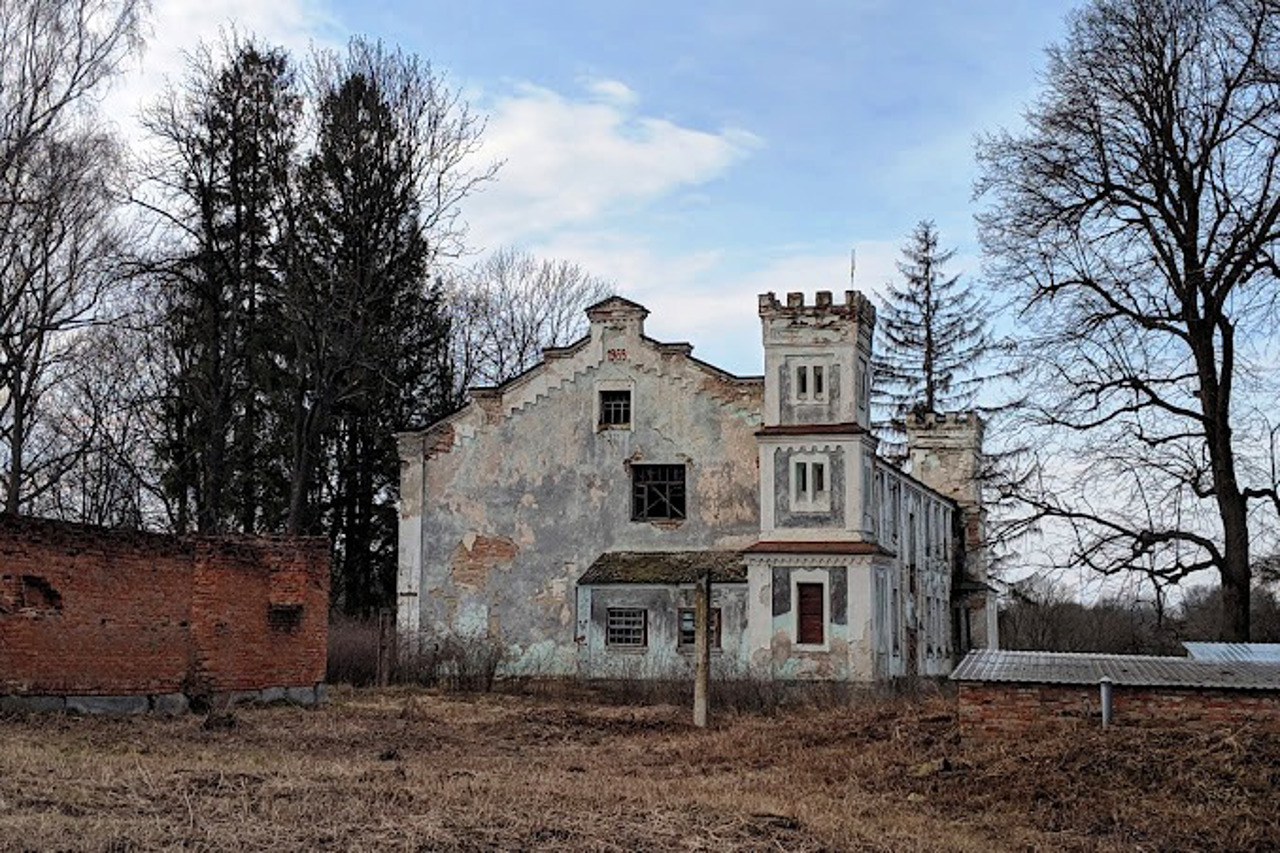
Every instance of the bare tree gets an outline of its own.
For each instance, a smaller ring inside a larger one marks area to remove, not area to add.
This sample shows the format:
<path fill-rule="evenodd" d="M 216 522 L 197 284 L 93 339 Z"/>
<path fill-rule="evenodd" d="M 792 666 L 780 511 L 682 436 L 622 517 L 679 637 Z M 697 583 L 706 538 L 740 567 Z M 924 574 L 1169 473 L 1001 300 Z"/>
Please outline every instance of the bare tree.
<path fill-rule="evenodd" d="M 63 444 L 81 448 L 31 504 L 35 513 L 84 523 L 137 529 L 170 526 L 166 517 L 161 468 L 155 455 L 153 436 L 159 432 L 155 369 L 159 362 L 152 353 L 151 335 L 148 330 L 121 323 L 91 328 L 79 336 L 64 379 L 49 391 L 46 408 L 57 416 L 48 418 L 49 426 Z"/>
<path fill-rule="evenodd" d="M 584 309 L 608 296 L 614 285 L 567 260 L 537 259 L 531 254 L 513 247 L 501 248 L 455 279 L 449 293 L 453 326 L 453 360 L 458 394 L 475 385 L 499 385 L 529 368 L 540 359 L 543 348 L 566 345 L 585 331 Z"/>
<path fill-rule="evenodd" d="M 4 509 L 13 512 L 25 508 L 53 484 L 85 448 L 47 420 L 52 414 L 41 405 L 45 394 L 70 373 L 80 329 L 103 318 L 102 309 L 110 289 L 120 281 L 116 267 L 121 231 L 114 216 L 121 159 L 114 141 L 91 129 L 94 91 L 116 72 L 125 56 L 139 44 L 143 1 L 131 0 L 0 0 L 0 435 L 4 474 Z"/>
<path fill-rule="evenodd" d="M 1273 381 L 1280 216 L 1280 7 L 1270 0 L 1096 0 L 1071 18 L 1066 42 L 1049 50 L 1044 90 L 1026 116 L 1026 131 L 988 136 L 979 143 L 980 193 L 990 204 L 979 220 L 994 282 L 1014 296 L 1029 330 L 1021 351 L 1028 368 L 1026 424 L 1038 434 L 1039 458 L 1006 485 L 1031 510 L 1019 523 L 1062 522 L 1067 526 L 1059 561 L 1111 573 L 1136 571 L 1173 583 L 1201 570 L 1214 570 L 1222 581 L 1222 638 L 1245 641 L 1250 636 L 1250 526 L 1264 506 L 1280 513 L 1276 479 L 1264 465 L 1266 428 L 1259 407 Z"/>

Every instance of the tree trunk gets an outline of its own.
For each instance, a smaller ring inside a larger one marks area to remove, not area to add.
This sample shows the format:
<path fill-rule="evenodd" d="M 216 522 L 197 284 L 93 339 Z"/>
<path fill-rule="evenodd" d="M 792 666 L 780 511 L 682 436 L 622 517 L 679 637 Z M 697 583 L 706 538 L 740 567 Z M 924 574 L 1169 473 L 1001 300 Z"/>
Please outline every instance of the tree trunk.
<path fill-rule="evenodd" d="M 10 469 L 6 484 L 4 509 L 9 513 L 18 513 L 21 508 L 21 487 L 25 458 L 25 442 L 27 427 L 27 417 L 26 408 L 27 396 L 23 389 L 11 387 L 10 390 L 13 394 L 13 418 L 10 435 Z M 20 376 L 22 371 L 15 371 L 14 376 Z"/>
<path fill-rule="evenodd" d="M 1244 498 L 1238 494 L 1228 496 L 1220 496 L 1219 501 L 1225 536 L 1224 559 L 1220 570 L 1222 611 L 1220 639 L 1229 642 L 1249 642 L 1251 634 L 1251 574 L 1246 507 Z"/>

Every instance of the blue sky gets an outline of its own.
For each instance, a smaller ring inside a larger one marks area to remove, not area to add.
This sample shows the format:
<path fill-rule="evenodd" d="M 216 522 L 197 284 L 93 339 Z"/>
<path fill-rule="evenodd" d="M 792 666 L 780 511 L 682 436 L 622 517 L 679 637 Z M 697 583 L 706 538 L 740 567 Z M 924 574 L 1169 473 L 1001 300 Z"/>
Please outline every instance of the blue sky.
<path fill-rule="evenodd" d="M 892 274 L 898 247 L 917 219 L 936 219 L 945 244 L 960 249 L 953 268 L 977 279 L 981 267 L 972 223 L 973 139 L 977 133 L 1017 125 L 1022 107 L 1033 98 L 1045 47 L 1063 34 L 1068 2 L 793 2 L 789 3 L 427 2 L 420 0 L 155 0 L 155 33 L 149 52 L 108 104 L 123 123 L 181 64 L 181 53 L 228 23 L 303 52 L 311 43 L 340 44 L 355 33 L 379 37 L 430 59 L 489 121 L 484 156 L 506 160 L 497 182 L 462 208 L 477 251 L 512 242 L 541 255 L 569 258 L 617 282 L 620 291 L 650 307 L 649 332 L 658 338 L 691 340 L 701 357 L 740 373 L 759 372 L 761 359 L 755 301 L 757 292 L 846 288 L 849 249 L 858 250 L 857 287 L 875 293 Z"/>

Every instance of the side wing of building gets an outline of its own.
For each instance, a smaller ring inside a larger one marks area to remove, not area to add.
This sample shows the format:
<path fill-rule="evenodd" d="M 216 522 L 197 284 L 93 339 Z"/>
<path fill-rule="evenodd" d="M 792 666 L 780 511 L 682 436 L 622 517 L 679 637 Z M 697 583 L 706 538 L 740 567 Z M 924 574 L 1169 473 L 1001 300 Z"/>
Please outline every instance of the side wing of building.
<path fill-rule="evenodd" d="M 448 635 L 497 637 L 507 648 L 510 669 L 539 674 L 573 674 L 587 653 L 587 614 L 578 605 L 578 580 L 606 552 L 740 551 L 757 539 L 759 515 L 755 433 L 761 425 L 762 380 L 732 376 L 693 359 L 688 344 L 661 344 L 643 335 L 645 308 L 616 297 L 591 308 L 589 337 L 569 347 L 547 352 L 544 363 L 499 388 L 475 390 L 468 406 L 439 424 L 398 437 L 402 463 L 397 623 L 402 637 L 428 642 Z M 678 614 L 661 629 L 679 631 Z"/>

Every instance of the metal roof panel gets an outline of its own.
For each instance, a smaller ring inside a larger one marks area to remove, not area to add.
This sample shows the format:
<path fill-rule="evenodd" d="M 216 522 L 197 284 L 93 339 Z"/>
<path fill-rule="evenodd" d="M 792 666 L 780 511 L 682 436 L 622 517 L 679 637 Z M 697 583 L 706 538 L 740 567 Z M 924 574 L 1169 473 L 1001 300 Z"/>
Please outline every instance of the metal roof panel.
<path fill-rule="evenodd" d="M 1097 684 L 1104 676 L 1117 685 L 1266 690 L 1280 690 L 1280 665 L 1270 663 L 1227 661 L 1208 661 L 1177 657 L 1026 651 L 978 650 L 969 653 L 952 673 L 952 680 L 1060 684 Z"/>

